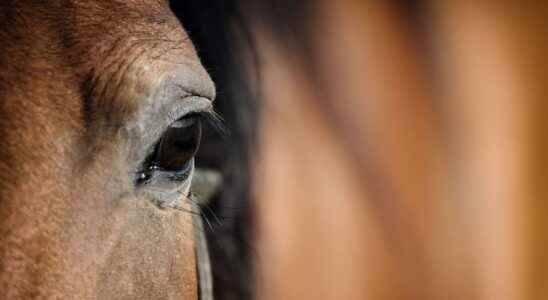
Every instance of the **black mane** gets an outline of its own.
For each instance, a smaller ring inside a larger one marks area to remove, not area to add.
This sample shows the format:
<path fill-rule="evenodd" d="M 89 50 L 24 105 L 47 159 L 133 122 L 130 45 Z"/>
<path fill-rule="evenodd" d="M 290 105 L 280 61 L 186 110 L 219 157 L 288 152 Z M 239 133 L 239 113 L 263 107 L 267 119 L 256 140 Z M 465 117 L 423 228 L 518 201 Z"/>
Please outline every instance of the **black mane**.
<path fill-rule="evenodd" d="M 247 34 L 234 2 L 214 0 L 210 1 L 198 0 L 194 1 L 172 1 L 172 9 L 181 21 L 197 49 L 200 58 L 216 84 L 218 93 L 215 105 L 217 113 L 222 117 L 230 135 L 224 139 L 213 133 L 206 133 L 197 161 L 199 167 L 213 168 L 221 171 L 224 179 L 221 191 L 212 201 L 208 208 L 203 209 L 206 218 L 211 219 L 212 229 L 206 226 L 213 273 L 215 299 L 251 299 L 253 283 L 251 260 L 252 248 L 250 238 L 252 232 L 250 206 L 250 153 L 255 134 L 257 97 L 253 96 L 246 79 L 247 75 L 241 67 L 244 60 L 242 53 L 249 51 L 251 43 L 246 42 Z M 220 219 L 220 223 L 216 222 L 216 217 Z"/>

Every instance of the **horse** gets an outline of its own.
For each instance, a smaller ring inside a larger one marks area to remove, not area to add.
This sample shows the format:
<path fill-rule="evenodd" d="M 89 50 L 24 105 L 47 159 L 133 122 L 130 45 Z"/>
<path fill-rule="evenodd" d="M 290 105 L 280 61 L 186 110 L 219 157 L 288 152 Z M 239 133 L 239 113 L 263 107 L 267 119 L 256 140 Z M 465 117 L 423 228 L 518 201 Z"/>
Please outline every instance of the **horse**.
<path fill-rule="evenodd" d="M 126 1 L 114 0 L 87 1 L 75 0 L 47 1 L 7 0 L 0 4 L 0 169 L 0 293 L 5 299 L 197 299 L 199 295 L 200 267 L 200 227 L 195 224 L 195 206 L 189 191 L 195 168 L 194 160 L 202 132 L 202 123 L 216 119 L 212 107 L 216 94 L 215 85 L 200 61 L 195 48 L 167 0 Z M 210 297 L 202 292 L 202 299 Z"/>
<path fill-rule="evenodd" d="M 225 224 L 205 233 L 211 246 L 215 296 L 219 298 L 304 299 L 545 299 L 544 183 L 546 70 L 544 33 L 546 5 L 539 2 L 523 5 L 512 2 L 412 1 L 184 1 L 170 7 L 161 1 L 99 1 L 92 3 L 65 0 L 55 5 L 14 0 L 0 5 L 2 49 L 0 63 L 0 146 L 0 290 L 9 298 L 196 298 L 198 293 L 194 229 L 189 202 L 183 201 L 192 177 L 192 156 L 213 158 L 213 165 L 225 167 L 229 176 L 222 189 L 240 188 L 241 195 L 231 197 L 230 204 L 245 204 L 242 210 L 227 205 L 224 189 L 211 204 Z M 195 153 L 202 118 L 211 118 L 209 101 L 215 98 L 236 143 L 226 162 L 221 151 Z M 139 106 L 160 98 L 168 101 L 181 85 L 192 92 L 174 97 L 187 103 L 180 116 Z M 197 46 L 204 65 L 222 92 L 215 96 L 190 40 Z M 163 147 L 178 135 L 187 136 L 183 152 Z M 185 178 L 179 187 L 171 187 L 164 178 Z M 146 128 L 166 123 L 161 115 L 172 115 L 163 130 Z M 149 92 L 155 86 L 166 94 L 158 98 Z M 227 243 L 227 235 L 238 238 Z"/>

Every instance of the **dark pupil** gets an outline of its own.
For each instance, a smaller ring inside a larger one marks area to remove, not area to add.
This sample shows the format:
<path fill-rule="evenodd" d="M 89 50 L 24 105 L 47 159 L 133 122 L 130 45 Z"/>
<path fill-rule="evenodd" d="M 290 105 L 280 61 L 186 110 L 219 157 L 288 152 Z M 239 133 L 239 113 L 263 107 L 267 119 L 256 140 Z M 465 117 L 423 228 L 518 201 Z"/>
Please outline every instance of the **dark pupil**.
<path fill-rule="evenodd" d="M 199 147 L 201 136 L 201 122 L 195 117 L 191 117 L 186 119 L 183 126 L 173 126 L 169 127 L 164 135 L 159 142 L 155 157 L 154 165 L 158 168 L 167 171 L 177 172 L 185 169 L 187 165 L 196 153 Z"/>

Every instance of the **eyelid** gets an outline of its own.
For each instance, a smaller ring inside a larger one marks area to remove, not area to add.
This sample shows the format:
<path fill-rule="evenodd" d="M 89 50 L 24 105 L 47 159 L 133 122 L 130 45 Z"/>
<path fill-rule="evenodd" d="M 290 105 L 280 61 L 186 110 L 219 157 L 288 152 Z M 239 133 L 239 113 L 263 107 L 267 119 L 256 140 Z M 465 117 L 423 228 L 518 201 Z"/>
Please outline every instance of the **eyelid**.
<path fill-rule="evenodd" d="M 191 126 L 195 124 L 196 120 L 196 118 L 186 118 L 184 117 L 174 122 L 169 126 L 172 128 L 186 128 Z"/>
<path fill-rule="evenodd" d="M 160 97 L 161 93 L 155 100 L 159 105 L 150 105 L 149 108 L 137 114 L 135 120 L 126 124 L 124 132 L 130 146 L 130 152 L 128 156 L 128 161 L 132 166 L 132 172 L 136 172 L 143 161 L 148 155 L 154 151 L 154 147 L 165 132 L 172 123 L 185 116 L 196 114 L 202 114 L 207 115 L 213 111 L 212 105 L 212 101 L 204 97 L 189 95 L 170 99 L 170 97 Z"/>
<path fill-rule="evenodd" d="M 198 96 L 187 96 L 180 100 L 172 106 L 172 108 L 160 122 L 162 124 L 154 124 L 155 129 L 154 130 L 145 146 L 145 148 L 150 150 L 158 141 L 168 128 L 172 124 L 178 120 L 185 117 L 185 116 L 197 114 L 207 114 L 213 110 L 212 101 L 206 98 Z"/>
<path fill-rule="evenodd" d="M 165 128 L 180 119 L 187 115 L 193 114 L 210 113 L 213 109 L 212 102 L 208 99 L 203 97 L 197 96 L 189 96 L 180 101 L 174 105 L 174 109 L 169 112 Z"/>

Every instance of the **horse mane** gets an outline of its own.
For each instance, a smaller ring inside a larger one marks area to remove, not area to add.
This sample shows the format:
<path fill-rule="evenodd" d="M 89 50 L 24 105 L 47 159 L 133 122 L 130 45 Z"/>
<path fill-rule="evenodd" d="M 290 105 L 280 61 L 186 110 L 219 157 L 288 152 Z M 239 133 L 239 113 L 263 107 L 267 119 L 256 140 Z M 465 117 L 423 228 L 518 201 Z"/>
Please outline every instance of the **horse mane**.
<path fill-rule="evenodd" d="M 191 38 L 204 65 L 214 80 L 218 91 L 215 106 L 217 112 L 223 119 L 228 132 L 228 137 L 224 138 L 210 131 L 205 132 L 205 138 L 197 157 L 198 167 L 212 168 L 221 171 L 223 178 L 223 183 L 219 193 L 202 209 L 211 260 L 214 291 L 215 299 L 251 299 L 253 295 L 254 278 L 252 264 L 252 215 L 250 211 L 250 160 L 257 119 L 258 96 L 254 95 L 247 79 L 248 74 L 242 66 L 244 62 L 243 52 L 254 53 L 246 30 L 248 29 L 238 11 L 236 2 L 217 0 L 206 1 L 200 0 L 191 1 L 172 1 L 172 8 Z"/>
<path fill-rule="evenodd" d="M 208 132 L 198 155 L 198 166 L 220 170 L 224 179 L 220 192 L 203 211 L 204 215 L 212 267 L 215 299 L 251 299 L 254 295 L 255 278 L 253 265 L 254 253 L 252 238 L 254 233 L 251 194 L 252 179 L 250 167 L 254 153 L 256 129 L 258 124 L 260 102 L 260 56 L 256 48 L 251 25 L 264 25 L 278 44 L 296 55 L 310 76 L 314 76 L 314 56 L 312 36 L 316 35 L 314 24 L 310 22 L 316 8 L 313 1 L 271 0 L 197 0 L 179 1 L 173 0 L 171 6 L 192 40 L 203 63 L 217 86 L 216 110 L 223 119 L 230 134 L 228 138 L 223 140 L 218 136 Z M 413 2 L 401 1 L 400 5 L 410 12 L 415 11 Z M 330 106 L 323 102 L 324 110 Z M 215 223 L 217 218 L 221 221 Z"/>
<path fill-rule="evenodd" d="M 297 1 L 199 0 L 172 1 L 170 5 L 192 40 L 203 63 L 217 86 L 216 110 L 223 119 L 229 132 L 229 138 L 223 139 L 211 132 L 207 133 L 198 155 L 198 167 L 205 167 L 220 170 L 223 176 L 223 185 L 218 195 L 214 197 L 209 205 L 203 209 L 210 253 L 215 299 L 239 300 L 252 299 L 254 295 L 255 278 L 253 265 L 254 251 L 252 239 L 253 233 L 253 219 L 250 188 L 252 184 L 250 166 L 253 153 L 260 103 L 260 58 L 256 49 L 251 24 L 259 21 L 270 28 L 283 45 L 295 50 L 304 59 L 309 56 L 307 37 L 311 29 L 306 22 L 312 8 L 312 2 L 307 0 Z"/>

